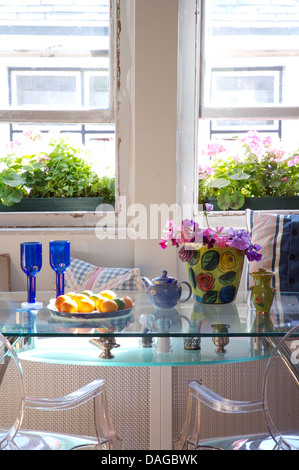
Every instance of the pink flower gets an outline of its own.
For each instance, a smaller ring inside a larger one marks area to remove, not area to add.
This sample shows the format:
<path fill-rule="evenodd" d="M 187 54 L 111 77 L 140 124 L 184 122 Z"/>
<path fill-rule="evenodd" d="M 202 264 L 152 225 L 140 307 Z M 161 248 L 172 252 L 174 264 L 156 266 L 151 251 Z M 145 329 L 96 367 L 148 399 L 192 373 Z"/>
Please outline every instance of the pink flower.
<path fill-rule="evenodd" d="M 296 155 L 293 159 L 288 162 L 288 166 L 293 166 L 299 164 L 299 155 Z"/>
<path fill-rule="evenodd" d="M 168 242 L 166 240 L 162 239 L 161 238 L 161 242 L 159 242 L 160 245 L 162 249 L 166 249 L 168 245 Z"/>
<path fill-rule="evenodd" d="M 202 148 L 202 153 L 204 156 L 208 156 L 211 159 L 217 155 L 218 155 L 227 151 L 226 150 L 224 146 L 221 143 L 217 142 L 214 142 L 207 144 L 205 148 L 203 150 Z"/>

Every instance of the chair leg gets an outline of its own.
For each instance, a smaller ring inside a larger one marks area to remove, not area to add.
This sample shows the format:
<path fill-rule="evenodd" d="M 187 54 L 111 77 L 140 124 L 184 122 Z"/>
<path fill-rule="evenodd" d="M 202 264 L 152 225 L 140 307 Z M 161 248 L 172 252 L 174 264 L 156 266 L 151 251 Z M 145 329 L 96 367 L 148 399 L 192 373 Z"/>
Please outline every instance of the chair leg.
<path fill-rule="evenodd" d="M 104 388 L 102 393 L 94 398 L 94 420 L 96 436 L 98 441 L 98 448 L 105 450 L 121 450 L 124 448 L 124 444 L 123 440 L 116 435 L 115 431 L 109 412 L 105 389 Z"/>

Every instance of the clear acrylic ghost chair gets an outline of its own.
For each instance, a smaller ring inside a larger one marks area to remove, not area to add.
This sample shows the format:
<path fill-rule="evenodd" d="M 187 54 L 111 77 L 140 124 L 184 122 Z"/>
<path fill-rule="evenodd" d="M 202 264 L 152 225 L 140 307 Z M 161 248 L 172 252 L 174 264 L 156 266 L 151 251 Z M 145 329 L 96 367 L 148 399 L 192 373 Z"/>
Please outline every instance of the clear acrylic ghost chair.
<path fill-rule="evenodd" d="M 1 418 L 0 441 L 0 449 L 15 448 L 14 442 L 13 441 L 21 426 L 25 408 L 25 397 L 23 376 L 23 372 L 17 356 L 9 340 L 0 333 L 0 414 Z M 10 395 L 5 394 L 4 390 L 6 386 L 6 377 L 7 371 L 13 377 L 14 383 L 14 389 Z M 11 403 L 12 399 L 14 400 L 13 407 Z"/>
<path fill-rule="evenodd" d="M 101 379 L 97 379 L 87 385 L 63 397 L 50 399 L 46 398 L 36 399 L 25 397 L 25 409 L 31 409 L 47 411 L 52 411 L 69 410 L 78 406 L 92 399 L 94 404 L 94 422 L 97 441 L 96 445 L 90 444 L 82 444 L 75 447 L 78 450 L 90 449 L 101 450 L 119 450 L 123 449 L 123 440 L 116 435 L 108 409 L 108 405 L 106 396 L 105 381 Z"/>
<path fill-rule="evenodd" d="M 228 449 L 241 450 L 250 450 L 299 449 L 299 419 L 298 415 L 299 393 L 299 326 L 295 325 L 281 340 L 272 339 L 272 343 L 276 344 L 267 363 L 263 381 L 262 396 L 259 400 L 249 401 L 236 401 L 223 398 L 197 381 L 189 382 L 187 405 L 185 419 L 179 439 L 174 444 L 174 450 L 210 450 Z M 267 434 L 257 434 L 249 436 L 236 436 L 205 440 L 200 440 L 200 419 L 201 403 L 218 412 L 233 414 L 259 412 L 263 412 L 268 432 Z M 282 400 L 274 406 L 270 405 L 271 398 L 275 393 L 275 385 L 280 378 L 273 366 L 278 359 L 282 360 L 294 383 L 287 383 L 293 387 L 292 405 L 293 409 L 287 411 L 284 416 L 297 413 L 295 430 L 287 429 L 282 433 L 275 423 L 274 413 L 277 408 L 283 408 L 285 404 Z"/>
<path fill-rule="evenodd" d="M 85 386 L 63 397 L 57 398 L 42 398 L 36 399 L 25 396 L 23 371 L 21 365 L 12 345 L 17 342 L 17 338 L 6 339 L 0 332 L 0 391 L 1 395 L 0 408 L 0 417 L 7 415 L 8 402 L 16 402 L 9 417 L 13 424 L 0 429 L 0 449 L 36 449 L 40 450 L 61 449 L 72 449 L 75 442 L 77 449 L 93 449 L 102 450 L 123 449 L 123 440 L 118 438 L 115 432 L 108 408 L 105 385 L 105 380 L 97 379 Z M 94 420 L 96 439 L 87 439 L 80 436 L 71 436 L 33 431 L 21 431 L 22 420 L 26 409 L 49 411 L 69 410 L 81 405 L 89 400 L 93 400 L 94 408 Z M 10 383 L 6 385 L 5 381 L 8 376 Z M 5 384 L 7 390 L 2 394 L 3 389 Z M 11 391 L 11 383 L 15 385 Z"/>

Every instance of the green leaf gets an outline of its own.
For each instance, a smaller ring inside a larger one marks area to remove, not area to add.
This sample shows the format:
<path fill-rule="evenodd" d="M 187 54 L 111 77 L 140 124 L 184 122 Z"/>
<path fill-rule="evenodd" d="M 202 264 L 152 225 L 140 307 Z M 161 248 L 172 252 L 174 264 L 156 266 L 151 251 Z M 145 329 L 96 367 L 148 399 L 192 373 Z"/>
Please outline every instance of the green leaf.
<path fill-rule="evenodd" d="M 224 274 L 219 277 L 219 282 L 222 284 L 226 285 L 231 284 L 234 280 L 236 276 L 236 272 L 232 271 L 231 271 Z"/>
<path fill-rule="evenodd" d="M 230 181 L 228 179 L 224 178 L 219 178 L 215 180 L 210 182 L 207 186 L 213 188 L 222 188 L 226 187 L 230 185 Z"/>
<path fill-rule="evenodd" d="M 201 265 L 204 270 L 210 271 L 215 269 L 218 265 L 219 260 L 220 256 L 218 252 L 214 250 L 209 250 L 202 256 L 201 261 Z"/>
<path fill-rule="evenodd" d="M 227 210 L 231 208 L 231 209 L 236 210 L 242 207 L 243 207 L 244 203 L 245 203 L 245 199 L 243 195 L 240 191 L 237 191 L 232 194 L 230 194 L 227 192 L 223 192 L 217 197 L 217 201 L 219 206 L 222 210 Z"/>
<path fill-rule="evenodd" d="M 236 173 L 235 173 L 229 176 L 231 178 L 229 179 L 236 180 L 242 180 L 249 179 L 250 177 L 250 175 L 246 173 L 240 172 Z"/>
<path fill-rule="evenodd" d="M 3 204 L 7 206 L 11 206 L 16 203 L 20 202 L 23 198 L 23 192 L 19 189 L 15 189 L 17 190 L 12 190 L 12 191 L 4 195 L 1 194 L 1 200 Z"/>
<path fill-rule="evenodd" d="M 189 279 L 191 284 L 194 289 L 196 288 L 197 284 L 196 276 L 195 273 L 191 267 L 189 269 Z"/>
<path fill-rule="evenodd" d="M 239 191 L 237 191 L 231 195 L 230 208 L 234 210 L 236 210 L 243 207 L 245 202 L 245 200 L 244 195 Z"/>
<path fill-rule="evenodd" d="M 207 291 L 203 296 L 203 302 L 206 303 L 215 303 L 217 299 L 217 291 Z"/>
<path fill-rule="evenodd" d="M 9 185 L 7 186 L 14 187 L 21 186 L 26 184 L 26 180 L 20 175 L 19 175 L 16 173 L 11 173 L 4 176 L 2 176 L 2 181 L 3 183 Z"/>
<path fill-rule="evenodd" d="M 231 198 L 229 193 L 227 192 L 222 192 L 221 194 L 217 196 L 217 203 L 221 210 L 227 210 L 230 208 L 230 204 Z"/>

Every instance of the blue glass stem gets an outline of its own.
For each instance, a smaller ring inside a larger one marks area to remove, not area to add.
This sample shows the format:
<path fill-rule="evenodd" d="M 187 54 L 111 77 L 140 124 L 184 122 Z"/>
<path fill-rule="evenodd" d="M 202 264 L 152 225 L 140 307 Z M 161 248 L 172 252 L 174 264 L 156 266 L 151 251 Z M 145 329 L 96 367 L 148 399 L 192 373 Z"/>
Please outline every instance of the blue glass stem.
<path fill-rule="evenodd" d="M 57 297 L 64 294 L 64 273 L 56 273 L 56 295 Z"/>
<path fill-rule="evenodd" d="M 27 276 L 27 299 L 28 303 L 35 303 L 36 299 L 36 277 L 34 276 Z"/>

